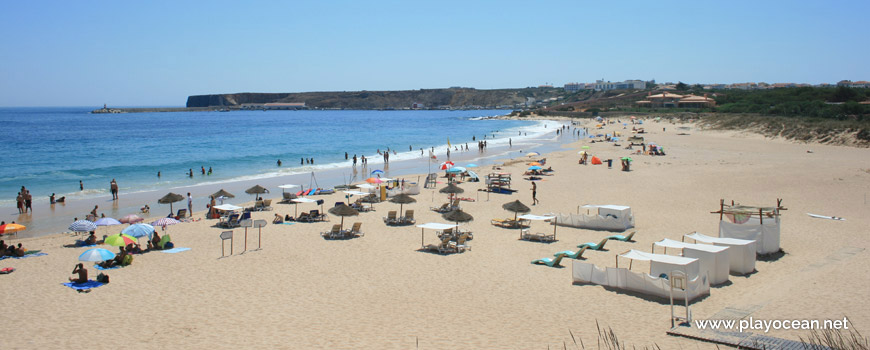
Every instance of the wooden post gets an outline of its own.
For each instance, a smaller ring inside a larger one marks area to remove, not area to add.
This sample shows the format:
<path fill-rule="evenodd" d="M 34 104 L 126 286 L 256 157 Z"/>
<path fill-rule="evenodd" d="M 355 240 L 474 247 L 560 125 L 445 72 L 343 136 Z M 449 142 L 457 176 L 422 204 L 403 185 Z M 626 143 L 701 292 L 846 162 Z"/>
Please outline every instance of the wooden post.
<path fill-rule="evenodd" d="M 761 208 L 759 208 L 759 216 L 760 224 L 763 224 L 763 213 Z"/>
<path fill-rule="evenodd" d="M 724 209 L 724 199 L 720 199 L 720 221 L 724 220 L 723 219 Z"/>

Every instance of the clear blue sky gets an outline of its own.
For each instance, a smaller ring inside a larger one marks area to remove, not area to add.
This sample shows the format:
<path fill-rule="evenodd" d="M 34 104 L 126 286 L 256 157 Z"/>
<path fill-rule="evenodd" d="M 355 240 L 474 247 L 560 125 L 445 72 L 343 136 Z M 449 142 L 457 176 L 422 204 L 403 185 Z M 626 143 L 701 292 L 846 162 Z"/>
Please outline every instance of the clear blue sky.
<path fill-rule="evenodd" d="M 833 83 L 843 79 L 870 80 L 870 42 L 867 25 L 870 1 L 550 1 L 462 1 L 33 1 L 3 1 L 0 6 L 0 106 L 183 106 L 188 95 L 241 92 L 285 92 L 358 90 L 394 90 L 464 86 L 484 89 L 535 86 L 546 83 L 558 86 L 568 82 L 635 79 L 694 83 L 777 82 Z"/>

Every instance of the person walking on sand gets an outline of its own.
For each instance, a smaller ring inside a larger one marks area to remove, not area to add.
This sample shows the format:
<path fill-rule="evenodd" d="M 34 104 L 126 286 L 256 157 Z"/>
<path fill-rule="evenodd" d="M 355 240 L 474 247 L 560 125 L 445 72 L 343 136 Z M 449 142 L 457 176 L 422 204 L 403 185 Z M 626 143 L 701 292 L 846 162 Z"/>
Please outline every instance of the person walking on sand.
<path fill-rule="evenodd" d="M 110 191 L 112 195 L 113 200 L 117 200 L 118 198 L 118 186 L 116 180 L 115 181 L 114 177 L 110 183 Z"/>
<path fill-rule="evenodd" d="M 536 197 L 536 184 L 533 180 L 532 185 L 532 189 L 531 187 L 532 193 L 533 205 L 535 205 L 540 202 L 539 201 Z"/>

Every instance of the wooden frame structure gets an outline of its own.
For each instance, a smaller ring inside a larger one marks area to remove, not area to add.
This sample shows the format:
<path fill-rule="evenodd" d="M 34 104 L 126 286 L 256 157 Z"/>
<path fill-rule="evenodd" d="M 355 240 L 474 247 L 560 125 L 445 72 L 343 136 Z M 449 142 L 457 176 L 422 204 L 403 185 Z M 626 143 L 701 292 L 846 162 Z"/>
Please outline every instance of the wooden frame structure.
<path fill-rule="evenodd" d="M 759 217 L 759 223 L 763 223 L 764 217 L 773 218 L 780 216 L 780 211 L 787 210 L 782 204 L 783 199 L 777 198 L 775 207 L 765 207 L 747 206 L 736 204 L 732 200 L 730 205 L 726 205 L 724 199 L 720 199 L 720 210 L 711 212 L 711 213 L 720 215 L 720 222 L 724 219 L 724 214 L 734 214 L 747 215 L 750 217 Z"/>

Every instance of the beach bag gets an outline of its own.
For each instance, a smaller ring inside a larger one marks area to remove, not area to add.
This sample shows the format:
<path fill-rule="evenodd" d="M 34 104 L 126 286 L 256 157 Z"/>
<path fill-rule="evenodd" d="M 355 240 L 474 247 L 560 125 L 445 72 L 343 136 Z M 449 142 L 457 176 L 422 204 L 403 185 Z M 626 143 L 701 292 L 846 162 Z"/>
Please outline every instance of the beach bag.
<path fill-rule="evenodd" d="M 109 282 L 109 276 L 102 273 L 101 273 L 96 277 L 96 281 L 102 283 L 108 284 Z"/>
<path fill-rule="evenodd" d="M 171 242 L 167 242 L 164 246 L 163 250 L 164 249 L 170 249 L 174 248 L 174 244 Z"/>

